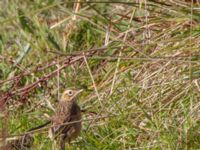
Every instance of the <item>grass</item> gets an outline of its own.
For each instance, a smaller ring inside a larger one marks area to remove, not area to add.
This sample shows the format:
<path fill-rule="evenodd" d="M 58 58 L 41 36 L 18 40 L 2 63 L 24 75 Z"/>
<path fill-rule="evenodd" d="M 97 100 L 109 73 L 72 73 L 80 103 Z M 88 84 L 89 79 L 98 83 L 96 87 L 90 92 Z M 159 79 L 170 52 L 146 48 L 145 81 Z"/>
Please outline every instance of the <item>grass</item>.
<path fill-rule="evenodd" d="M 199 44 L 200 38 L 199 17 L 199 2 L 192 3 L 183 1 L 166 1 L 161 2 L 156 0 L 142 1 L 95 1 L 88 3 L 82 0 L 78 11 L 76 13 L 73 1 L 57 1 L 51 0 L 41 1 L 37 0 L 33 1 L 13 1 L 1 0 L 0 5 L 0 67 L 1 119 L 0 123 L 2 131 L 2 136 L 12 136 L 24 133 L 28 130 L 45 122 L 53 113 L 51 106 L 55 108 L 60 94 L 64 89 L 72 87 L 85 89 L 83 93 L 77 99 L 82 109 L 87 111 L 83 114 L 83 129 L 81 134 L 73 143 L 70 149 L 186 149 L 191 150 L 200 148 L 199 118 L 200 68 Z M 55 149 L 59 148 L 48 137 L 47 128 L 39 132 L 35 132 L 33 149 Z M 82 58 L 84 51 L 85 59 Z"/>

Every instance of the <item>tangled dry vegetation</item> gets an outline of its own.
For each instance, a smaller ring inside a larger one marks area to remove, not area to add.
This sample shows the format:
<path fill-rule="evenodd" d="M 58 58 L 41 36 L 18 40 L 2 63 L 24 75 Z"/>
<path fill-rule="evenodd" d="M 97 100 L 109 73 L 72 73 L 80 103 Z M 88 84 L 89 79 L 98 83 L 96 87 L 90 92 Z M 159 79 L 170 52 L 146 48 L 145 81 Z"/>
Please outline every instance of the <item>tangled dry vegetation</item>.
<path fill-rule="evenodd" d="M 183 1 L 179 0 L 171 1 L 152 0 L 130 1 L 88 1 L 80 0 L 76 3 L 65 0 L 26 1 L 18 0 L 14 1 L 0 0 L 0 8 L 0 82 L 1 134 L 1 141 L 8 141 L 17 138 L 31 128 L 44 123 L 53 112 L 62 91 L 66 88 L 71 87 L 85 89 L 79 97 L 78 102 L 84 112 L 83 117 L 83 129 L 80 137 L 72 143 L 72 149 L 192 149 L 200 149 L 200 105 L 199 101 L 200 97 L 200 6 L 199 1 Z M 33 149 L 56 149 L 55 143 L 48 138 L 47 129 L 34 132 Z"/>

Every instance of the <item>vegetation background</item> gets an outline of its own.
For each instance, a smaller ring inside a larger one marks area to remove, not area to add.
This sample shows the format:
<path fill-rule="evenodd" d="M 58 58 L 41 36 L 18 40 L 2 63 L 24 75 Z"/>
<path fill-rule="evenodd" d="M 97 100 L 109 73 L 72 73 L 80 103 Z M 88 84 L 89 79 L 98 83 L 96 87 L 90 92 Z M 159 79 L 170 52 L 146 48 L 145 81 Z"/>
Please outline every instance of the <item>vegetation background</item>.
<path fill-rule="evenodd" d="M 200 41 L 200 2 L 195 0 L 191 1 L 176 0 L 172 1 L 156 0 L 109 0 L 105 1 L 89 0 L 80 0 L 75 2 L 71 0 L 0 0 L 0 83 L 1 137 L 9 141 L 24 133 L 29 129 L 45 122 L 52 113 L 63 90 L 71 87 L 84 89 L 83 93 L 78 97 L 78 103 L 84 111 L 83 116 L 83 129 L 79 138 L 72 142 L 71 149 L 200 149 Z M 56 149 L 55 143 L 48 138 L 48 128 L 42 130 L 35 131 L 33 149 L 43 150 Z"/>

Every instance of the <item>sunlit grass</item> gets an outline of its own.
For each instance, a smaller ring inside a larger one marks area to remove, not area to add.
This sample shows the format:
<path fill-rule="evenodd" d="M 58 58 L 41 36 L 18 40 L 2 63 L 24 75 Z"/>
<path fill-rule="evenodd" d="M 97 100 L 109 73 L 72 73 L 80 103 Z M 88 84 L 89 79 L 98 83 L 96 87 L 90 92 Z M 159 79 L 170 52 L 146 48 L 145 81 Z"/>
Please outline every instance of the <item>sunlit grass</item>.
<path fill-rule="evenodd" d="M 77 99 L 82 109 L 87 111 L 82 115 L 84 120 L 82 133 L 76 140 L 72 142 L 71 149 L 176 149 L 198 149 L 200 145 L 199 120 L 200 64 L 199 47 L 200 43 L 199 14 L 197 9 L 191 9 L 199 7 L 198 3 L 192 5 L 183 1 L 169 2 L 146 1 L 136 2 L 127 1 L 128 3 L 121 2 L 115 3 L 81 3 L 79 12 L 74 13 L 74 4 L 70 2 L 44 1 L 13 1 L 1 0 L 0 5 L 0 85 L 2 99 L 5 94 L 22 89 L 26 87 L 65 65 L 64 59 L 71 54 L 78 54 L 82 56 L 83 52 L 92 49 L 108 47 L 104 49 L 100 49 L 86 58 L 87 66 L 84 61 L 78 61 L 66 67 L 58 74 L 41 83 L 30 91 L 22 95 L 13 94 L 8 100 L 4 108 L 7 112 L 8 136 L 17 135 L 25 132 L 34 127 L 44 123 L 53 112 L 47 102 L 56 107 L 59 94 L 66 88 L 72 87 L 85 89 L 83 93 Z M 33 149 L 54 149 L 58 147 L 48 136 L 48 128 L 41 133 L 35 131 Z M 22 76 L 12 81 L 4 82 L 5 80 L 14 78 L 18 75 Z M 5 123 L 5 119 L 0 121 L 1 127 Z M 50 64 L 58 62 L 55 66 Z M 117 79 L 113 82 L 114 75 Z M 94 119 L 101 116 L 101 119 Z M 72 18 L 77 15 L 75 20 Z"/>

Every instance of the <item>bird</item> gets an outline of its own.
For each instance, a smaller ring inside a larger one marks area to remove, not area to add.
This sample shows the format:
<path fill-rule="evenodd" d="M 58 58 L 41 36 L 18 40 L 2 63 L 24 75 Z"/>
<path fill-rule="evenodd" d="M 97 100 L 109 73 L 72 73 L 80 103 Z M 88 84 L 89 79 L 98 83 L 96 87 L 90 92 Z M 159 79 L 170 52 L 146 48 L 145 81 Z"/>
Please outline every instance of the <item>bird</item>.
<path fill-rule="evenodd" d="M 70 144 L 71 140 L 74 139 L 79 136 L 82 127 L 81 116 L 81 110 L 76 101 L 76 96 L 83 90 L 76 90 L 68 89 L 64 91 L 59 101 L 59 103 L 55 113 L 51 118 L 52 126 L 49 131 L 50 135 L 52 135 L 54 139 L 59 140 L 60 148 L 60 150 L 65 150 L 65 145 L 66 143 Z"/>
<path fill-rule="evenodd" d="M 13 141 L 11 144 L 12 149 L 19 150 L 25 150 L 30 149 L 33 143 L 33 137 L 30 132 L 35 131 L 44 127 L 51 124 L 53 126 L 51 126 L 49 131 L 50 135 L 52 135 L 54 139 L 58 139 L 59 141 L 60 146 L 60 150 L 65 150 L 65 145 L 66 143 L 70 144 L 71 140 L 75 139 L 79 135 L 81 131 L 82 125 L 81 118 L 82 120 L 81 114 L 81 110 L 79 106 L 76 101 L 76 97 L 79 93 L 83 91 L 83 90 L 70 89 L 66 89 L 63 93 L 59 101 L 58 106 L 56 110 L 54 115 L 50 118 L 50 120 L 43 124 L 33 128 L 29 129 L 25 135 L 18 139 Z"/>

